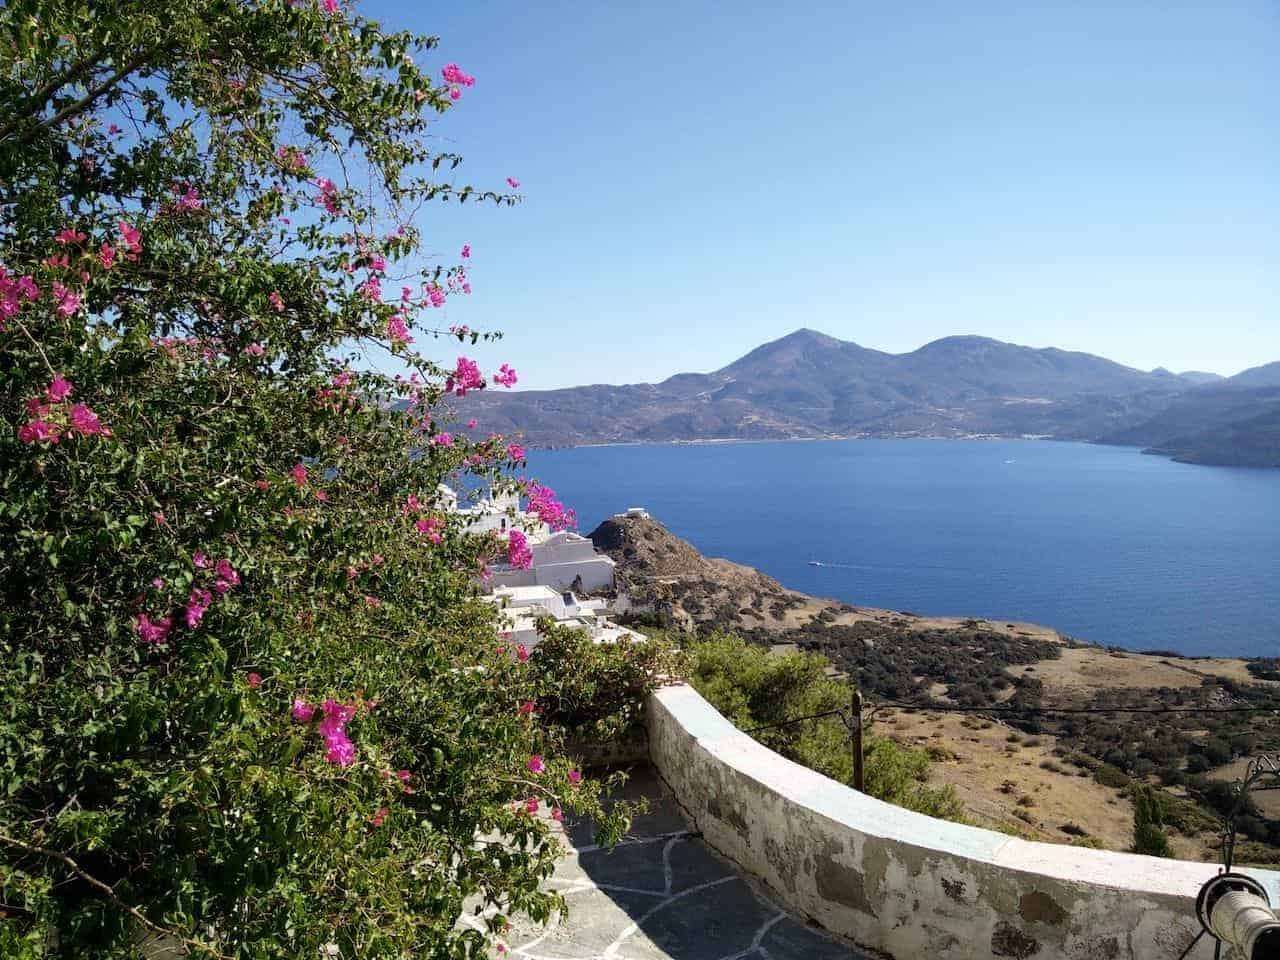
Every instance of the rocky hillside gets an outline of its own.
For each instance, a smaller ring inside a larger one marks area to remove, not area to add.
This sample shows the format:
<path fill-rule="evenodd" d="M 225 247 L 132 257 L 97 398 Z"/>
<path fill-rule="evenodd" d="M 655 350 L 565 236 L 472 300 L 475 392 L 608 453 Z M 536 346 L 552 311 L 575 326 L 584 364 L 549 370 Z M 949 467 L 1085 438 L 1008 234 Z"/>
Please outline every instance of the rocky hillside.
<path fill-rule="evenodd" d="M 946 337 L 904 354 L 890 354 L 803 329 L 758 348 L 713 373 L 681 373 L 657 384 L 593 385 L 552 391 L 478 392 L 459 404 L 467 416 L 479 416 L 484 431 L 522 432 L 531 445 L 544 447 L 587 443 L 711 439 L 777 439 L 803 437 L 895 437 L 1040 436 L 1081 440 L 1115 439 L 1154 421 L 1180 401 L 1192 416 L 1201 402 L 1217 403 L 1210 389 L 1267 386 L 1277 374 L 1272 364 L 1225 381 L 1208 374 L 1137 370 L 1087 353 L 1025 347 L 976 336 Z"/>
<path fill-rule="evenodd" d="M 1175 398 L 1166 409 L 1147 421 L 1102 438 L 1102 442 L 1142 446 L 1150 452 L 1169 456 L 1183 462 L 1217 465 L 1268 467 L 1280 466 L 1280 384 L 1264 385 L 1271 373 L 1280 381 L 1280 364 L 1272 364 L 1273 370 L 1258 368 L 1222 382 L 1199 387 Z"/>
<path fill-rule="evenodd" d="M 726 625 L 755 627 L 784 621 L 788 611 L 802 607 L 810 598 L 786 589 L 775 580 L 754 569 L 726 560 L 703 557 L 690 543 L 674 535 L 654 519 L 617 517 L 602 522 L 589 536 L 597 550 L 615 559 L 619 594 L 626 597 L 637 613 L 647 611 L 685 627 L 714 622 Z"/>

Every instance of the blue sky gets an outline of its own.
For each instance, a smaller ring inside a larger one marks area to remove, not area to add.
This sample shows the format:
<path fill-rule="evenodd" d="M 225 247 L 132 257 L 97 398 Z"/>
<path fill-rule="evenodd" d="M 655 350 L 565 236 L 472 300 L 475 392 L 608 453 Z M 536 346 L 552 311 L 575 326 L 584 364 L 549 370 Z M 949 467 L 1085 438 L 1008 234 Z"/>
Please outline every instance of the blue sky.
<path fill-rule="evenodd" d="M 520 208 L 441 210 L 424 219 L 430 249 L 451 254 L 470 241 L 475 294 L 448 307 L 448 321 L 506 332 L 500 346 L 473 351 L 490 366 L 511 359 L 525 388 L 659 380 L 677 371 L 717 369 L 760 343 L 804 326 L 875 348 L 901 353 L 948 334 L 975 333 L 1030 345 L 1086 350 L 1135 366 L 1231 372 L 1280 358 L 1280 10 L 1275 1 L 970 3 L 760 2 L 439 3 L 375 0 L 358 9 L 385 24 L 441 36 L 433 67 L 455 60 L 478 80 L 438 127 L 443 142 L 466 155 L 465 179 L 488 187 L 516 175 L 526 198 Z"/>

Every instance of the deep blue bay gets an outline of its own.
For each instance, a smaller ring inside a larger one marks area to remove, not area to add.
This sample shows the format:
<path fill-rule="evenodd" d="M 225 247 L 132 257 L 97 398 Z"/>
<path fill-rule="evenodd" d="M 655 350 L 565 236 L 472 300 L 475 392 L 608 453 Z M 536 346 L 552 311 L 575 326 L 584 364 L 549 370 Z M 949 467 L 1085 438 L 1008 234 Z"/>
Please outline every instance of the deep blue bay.
<path fill-rule="evenodd" d="M 628 506 L 641 506 L 704 553 L 757 567 L 794 590 L 847 602 L 932 615 L 965 615 L 1042 623 L 1082 639 L 1134 649 L 1168 649 L 1191 655 L 1277 656 L 1280 647 L 1280 471 L 1182 465 L 1129 448 L 1037 441 L 862 440 L 591 447 L 531 453 L 530 474 L 551 485 L 579 515 L 581 532 Z"/>

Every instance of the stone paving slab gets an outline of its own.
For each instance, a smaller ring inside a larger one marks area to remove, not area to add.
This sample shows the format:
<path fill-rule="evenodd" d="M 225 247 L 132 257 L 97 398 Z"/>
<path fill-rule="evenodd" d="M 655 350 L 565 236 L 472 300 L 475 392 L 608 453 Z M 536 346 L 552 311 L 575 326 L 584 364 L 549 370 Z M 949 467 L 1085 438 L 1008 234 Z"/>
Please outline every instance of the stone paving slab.
<path fill-rule="evenodd" d="M 547 883 L 563 894 L 571 913 L 545 927 L 526 922 L 513 924 L 506 938 L 507 956 L 519 960 L 872 960 L 868 956 L 789 915 L 688 830 L 678 808 L 651 769 L 635 770 L 622 796 L 648 798 L 650 812 L 636 818 L 628 837 L 609 852 L 595 846 L 588 826 L 568 826 L 564 840 L 574 848 Z"/>

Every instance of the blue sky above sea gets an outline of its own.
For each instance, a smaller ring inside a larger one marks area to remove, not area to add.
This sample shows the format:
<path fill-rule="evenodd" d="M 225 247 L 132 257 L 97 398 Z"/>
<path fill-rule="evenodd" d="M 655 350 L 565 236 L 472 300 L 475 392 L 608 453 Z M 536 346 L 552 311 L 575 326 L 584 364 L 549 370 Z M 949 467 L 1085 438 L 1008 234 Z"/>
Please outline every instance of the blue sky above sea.
<path fill-rule="evenodd" d="M 942 336 L 972 332 L 1024 344 L 1086 350 L 1140 368 L 1200 369 L 1226 374 L 1280 358 L 1280 179 L 1274 175 L 1280 150 L 1280 7 L 1271 2 L 1011 4 L 849 3 L 424 4 L 379 0 L 358 5 L 364 15 L 442 38 L 434 67 L 456 60 L 478 80 L 439 125 L 440 147 L 464 153 L 467 181 L 494 189 L 515 175 L 526 199 L 518 209 L 430 207 L 423 218 L 429 251 L 451 263 L 463 241 L 472 244 L 473 296 L 450 301 L 446 322 L 505 331 L 502 343 L 473 350 L 487 369 L 509 359 L 521 371 L 521 388 L 659 380 L 678 371 L 716 369 L 757 345 L 802 326 L 898 353 Z"/>

